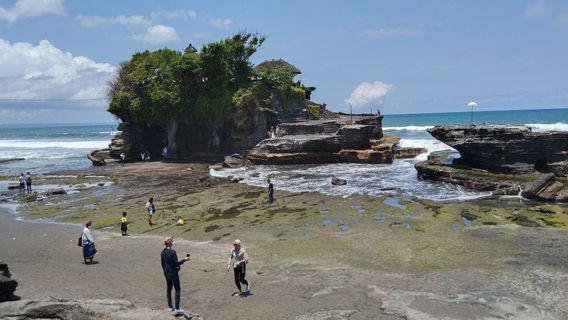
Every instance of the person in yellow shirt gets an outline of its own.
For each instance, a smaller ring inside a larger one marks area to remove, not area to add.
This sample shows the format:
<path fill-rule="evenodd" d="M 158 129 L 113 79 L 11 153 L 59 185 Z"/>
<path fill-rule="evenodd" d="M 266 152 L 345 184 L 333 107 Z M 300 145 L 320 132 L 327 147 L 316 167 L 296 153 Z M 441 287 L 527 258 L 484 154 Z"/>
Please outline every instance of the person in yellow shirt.
<path fill-rule="evenodd" d="M 176 223 L 176 226 L 183 226 L 185 223 L 184 219 L 180 216 L 178 216 L 178 219 Z"/>
<path fill-rule="evenodd" d="M 125 210 L 123 213 L 122 211 L 121 224 L 121 228 L 122 236 L 128 236 L 127 231 L 128 220 L 127 219 L 127 213 Z"/>

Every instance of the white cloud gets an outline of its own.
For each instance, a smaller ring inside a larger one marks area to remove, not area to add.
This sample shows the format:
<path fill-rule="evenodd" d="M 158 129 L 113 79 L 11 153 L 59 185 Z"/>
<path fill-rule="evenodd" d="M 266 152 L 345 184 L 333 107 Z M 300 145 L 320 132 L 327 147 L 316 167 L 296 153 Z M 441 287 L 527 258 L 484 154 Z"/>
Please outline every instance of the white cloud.
<path fill-rule="evenodd" d="M 232 24 L 233 23 L 231 19 L 225 18 L 227 19 L 211 19 L 210 21 L 213 26 L 217 28 L 221 28 L 225 29 L 230 27 Z"/>
<path fill-rule="evenodd" d="M 354 109 L 360 109 L 367 106 L 372 105 L 382 105 L 385 95 L 390 91 L 394 90 L 394 86 L 390 84 L 385 83 L 381 81 L 376 81 L 372 83 L 367 82 L 363 82 L 358 85 L 351 94 L 349 98 L 345 100 L 345 104 L 351 104 Z"/>
<path fill-rule="evenodd" d="M 22 18 L 30 18 L 46 14 L 64 15 L 65 11 L 62 0 L 18 0 L 11 9 L 7 9 L 1 6 L 0 7 L 0 20 L 6 20 L 12 23 Z"/>
<path fill-rule="evenodd" d="M 174 28 L 162 25 L 149 26 L 144 34 L 139 34 L 132 36 L 132 39 L 153 44 L 157 44 L 169 42 L 179 41 L 180 37 L 179 36 Z"/>
<path fill-rule="evenodd" d="M 524 9 L 523 16 L 526 19 L 537 19 L 542 18 L 547 15 L 550 11 L 550 6 L 547 0 L 537 0 L 536 2 Z"/>
<path fill-rule="evenodd" d="M 196 19 L 198 14 L 194 11 L 190 10 L 179 9 L 179 10 L 168 11 L 166 12 L 164 11 L 152 12 L 150 16 L 155 20 L 162 18 L 169 19 L 185 19 L 183 20 L 192 19 Z"/>
<path fill-rule="evenodd" d="M 96 104 L 100 105 L 105 103 L 107 83 L 117 69 L 108 63 L 98 63 L 82 56 L 74 56 L 68 52 L 64 52 L 54 46 L 47 40 L 41 40 L 37 46 L 29 43 L 12 43 L 0 38 L 0 69 L 2 73 L 0 80 L 0 100 L 16 101 L 23 100 L 52 100 L 89 99 L 98 101 L 89 101 L 91 105 Z"/>
<path fill-rule="evenodd" d="M 152 22 L 143 16 L 137 15 L 129 16 L 121 15 L 113 17 L 89 16 L 79 15 L 75 17 L 83 26 L 88 27 L 96 27 L 108 25 L 124 25 L 147 26 L 152 24 Z"/>
<path fill-rule="evenodd" d="M 360 33 L 363 36 L 370 39 L 379 39 L 387 37 L 396 36 L 414 36 L 422 34 L 422 30 L 416 28 L 404 27 L 390 27 L 392 28 L 371 29 L 367 29 Z"/>

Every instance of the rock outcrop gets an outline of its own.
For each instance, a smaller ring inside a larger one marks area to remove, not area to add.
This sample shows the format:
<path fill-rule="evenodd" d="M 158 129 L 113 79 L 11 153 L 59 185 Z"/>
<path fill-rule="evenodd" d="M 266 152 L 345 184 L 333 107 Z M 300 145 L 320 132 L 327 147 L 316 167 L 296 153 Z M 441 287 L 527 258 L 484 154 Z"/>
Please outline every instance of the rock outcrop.
<path fill-rule="evenodd" d="M 453 159 L 451 152 L 443 151 L 438 152 L 434 152 L 429 156 L 427 161 L 420 162 L 415 165 L 418 178 L 422 180 L 436 181 L 460 185 L 472 190 L 490 192 L 497 195 L 516 195 L 528 199 L 544 201 L 568 202 L 568 186 L 564 179 L 556 177 L 553 173 L 545 174 L 541 173 L 513 174 L 493 173 L 486 170 L 471 167 L 464 165 L 448 164 L 449 159 Z"/>
<path fill-rule="evenodd" d="M 528 126 L 494 125 L 451 125 L 447 126 L 437 126 L 427 130 L 434 137 L 459 151 L 461 157 L 456 163 L 462 164 L 499 173 L 510 173 L 551 172 L 558 176 L 566 176 L 568 172 L 568 132 L 533 132 Z"/>
<path fill-rule="evenodd" d="M 94 166 L 102 166 L 106 165 L 105 159 L 104 157 L 106 154 L 108 158 L 108 149 L 104 149 L 102 150 L 95 150 L 91 152 L 87 155 L 87 158 L 91 161 Z"/>
<path fill-rule="evenodd" d="M 175 317 L 170 313 L 159 310 L 154 310 L 147 308 L 138 308 L 130 302 L 125 300 L 102 299 L 96 300 L 68 300 L 49 297 L 39 300 L 24 300 L 12 302 L 6 302 L 0 305 L 0 319 L 26 320 L 37 319 L 51 319 L 74 320 L 78 319 L 91 320 L 108 320 L 112 319 L 125 320 L 161 320 L 172 319 Z M 203 318 L 199 315 L 186 312 L 181 318 L 198 320 Z"/>
<path fill-rule="evenodd" d="M 402 149 L 397 148 L 400 137 L 392 135 L 382 135 L 382 115 L 368 115 L 366 116 L 356 116 L 352 122 L 351 117 L 344 116 L 336 120 L 299 123 L 286 123 L 278 125 L 275 130 L 273 136 L 258 143 L 248 155 L 247 159 L 254 164 L 303 164 L 348 162 L 357 163 L 391 163 L 398 152 L 402 156 L 415 155 L 426 150 L 410 148 Z"/>
<path fill-rule="evenodd" d="M 339 186 L 346 185 L 347 183 L 347 181 L 346 180 L 335 177 L 332 177 L 331 182 L 332 185 Z"/>
<path fill-rule="evenodd" d="M 11 279 L 11 274 L 6 263 L 0 261 L 0 302 L 18 300 L 19 298 L 18 296 L 14 295 L 14 293 L 18 284 L 16 280 Z"/>
<path fill-rule="evenodd" d="M 22 161 L 26 159 L 24 158 L 3 158 L 5 159 L 0 159 L 0 163 L 5 163 L 15 161 Z"/>

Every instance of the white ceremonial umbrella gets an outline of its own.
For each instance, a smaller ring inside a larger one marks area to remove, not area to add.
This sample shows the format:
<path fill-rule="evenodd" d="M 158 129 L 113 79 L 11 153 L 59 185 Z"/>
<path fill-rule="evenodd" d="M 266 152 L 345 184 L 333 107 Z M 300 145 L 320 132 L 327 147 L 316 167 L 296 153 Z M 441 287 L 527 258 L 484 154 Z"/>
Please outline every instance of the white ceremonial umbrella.
<path fill-rule="evenodd" d="M 471 109 L 471 122 L 473 125 L 473 108 L 478 106 L 478 104 L 476 102 L 472 101 L 468 103 L 468 107 L 472 108 Z"/>

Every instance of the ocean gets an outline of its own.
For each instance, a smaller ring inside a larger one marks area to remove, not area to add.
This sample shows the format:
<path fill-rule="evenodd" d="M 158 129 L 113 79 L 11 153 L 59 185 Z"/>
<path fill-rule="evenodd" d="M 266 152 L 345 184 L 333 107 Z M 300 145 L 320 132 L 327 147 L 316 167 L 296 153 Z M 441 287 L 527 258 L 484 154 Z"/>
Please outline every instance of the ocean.
<path fill-rule="evenodd" d="M 22 126 L 12 125 L 0 125 L 0 159 L 24 158 L 25 160 L 0 163 L 0 176 L 17 176 L 21 173 L 31 172 L 35 174 L 44 174 L 55 171 L 70 169 L 80 169 L 89 167 L 91 163 L 86 156 L 88 152 L 97 149 L 107 148 L 113 135 L 117 132 L 117 124 L 104 124 L 102 125 L 67 125 L 63 126 L 31 125 Z"/>
<path fill-rule="evenodd" d="M 474 199 L 488 195 L 483 193 L 469 191 L 457 186 L 417 181 L 414 163 L 427 159 L 427 152 L 414 159 L 400 159 L 389 165 L 353 164 L 305 165 L 289 166 L 258 166 L 246 168 L 211 171 L 212 175 L 221 177 L 234 176 L 243 178 L 242 183 L 260 186 L 265 186 L 266 177 L 271 177 L 276 189 L 298 192 L 321 192 L 336 195 L 348 196 L 353 194 L 380 195 L 395 195 L 403 197 L 417 196 L 423 198 L 441 201 Z M 92 164 L 86 157 L 88 152 L 95 149 L 106 148 L 117 129 L 117 123 L 96 125 L 35 126 L 0 125 L 0 159 L 21 158 L 25 160 L 0 163 L 0 176 L 7 177 L 0 181 L 0 191 L 6 190 L 8 184 L 16 183 L 18 175 L 29 171 L 32 175 L 45 174 L 60 170 L 88 168 Z M 427 133 L 426 129 L 439 124 L 468 124 L 471 120 L 471 112 L 441 113 L 394 115 L 385 115 L 383 121 L 383 131 L 401 136 L 401 147 L 425 147 L 430 152 L 450 148 L 444 144 L 434 139 Z M 473 112 L 473 122 L 477 124 L 526 124 L 539 131 L 551 130 L 568 131 L 568 109 L 543 109 L 535 110 Z M 333 176 L 347 180 L 347 186 L 332 186 L 330 181 Z"/>

